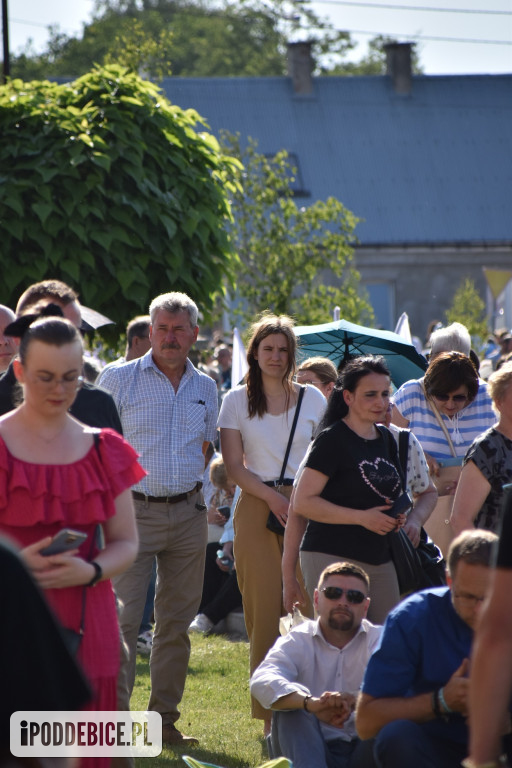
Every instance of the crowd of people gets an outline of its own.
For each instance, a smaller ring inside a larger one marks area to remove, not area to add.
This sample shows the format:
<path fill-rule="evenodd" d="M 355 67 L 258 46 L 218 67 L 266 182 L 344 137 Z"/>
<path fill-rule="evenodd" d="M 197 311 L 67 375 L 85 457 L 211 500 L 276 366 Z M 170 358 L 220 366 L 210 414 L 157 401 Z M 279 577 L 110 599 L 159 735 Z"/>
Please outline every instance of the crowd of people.
<path fill-rule="evenodd" d="M 0 532 L 16 546 L 28 575 L 42 591 L 61 638 L 76 661 L 76 695 L 62 694 L 86 710 L 128 710 L 135 678 L 137 652 L 149 654 L 151 686 L 147 708 L 161 714 L 163 743 L 191 748 L 199 741 L 178 727 L 190 653 L 190 633 L 210 633 L 230 612 L 242 609 L 249 642 L 252 717 L 261 720 L 271 756 L 286 755 L 297 768 L 441 768 L 497 766 L 505 743 L 507 701 L 512 687 L 511 641 L 500 625 L 504 602 L 509 601 L 512 458 L 512 361 L 500 360 L 487 382 L 480 378 L 468 331 L 458 323 L 433 331 L 425 376 L 394 389 L 384 357 L 360 355 L 336 367 L 330 359 L 310 358 L 297 365 L 297 340 L 291 318 L 265 313 L 252 325 L 247 348 L 248 371 L 242 382 L 232 381 L 230 346 L 220 339 L 207 362 L 191 361 L 198 336 L 198 308 L 190 296 L 172 291 L 154 298 L 147 313 L 127 323 L 125 355 L 101 368 L 84 366 L 82 309 L 75 290 L 55 279 L 29 286 L 13 311 L 0 306 Z M 399 583 L 395 538 L 404 535 L 415 550 L 426 538 L 426 530 L 447 558 L 447 585 L 407 595 Z M 490 680 L 500 690 L 486 736 L 473 714 L 485 712 L 476 685 L 492 697 Z M 299 608 L 304 621 L 280 638 L 280 617 Z M 495 580 L 492 558 L 505 519 Z M 72 549 L 61 546 L 62 533 L 72 529 Z M 475 673 L 469 663 L 476 631 Z M 485 650 L 496 648 L 496 659 L 488 660 Z M 109 758 L 94 758 L 97 764 L 109 766 Z"/>

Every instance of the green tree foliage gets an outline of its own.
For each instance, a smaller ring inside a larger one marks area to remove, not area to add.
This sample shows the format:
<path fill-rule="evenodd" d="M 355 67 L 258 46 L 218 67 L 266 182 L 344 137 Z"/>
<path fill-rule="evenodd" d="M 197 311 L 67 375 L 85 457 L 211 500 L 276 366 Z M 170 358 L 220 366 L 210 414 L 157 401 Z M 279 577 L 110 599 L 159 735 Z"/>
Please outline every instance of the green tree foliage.
<path fill-rule="evenodd" d="M 146 32 L 142 23 L 139 19 L 129 19 L 122 25 L 122 29 L 116 36 L 112 45 L 104 58 L 105 65 L 118 64 L 125 67 L 130 71 L 153 76 L 158 80 L 171 75 L 171 65 L 170 60 L 172 41 L 172 33 L 167 29 L 155 30 L 155 36 L 149 36 Z"/>
<path fill-rule="evenodd" d="M 459 322 L 467 327 L 472 338 L 473 345 L 478 353 L 481 350 L 489 333 L 485 302 L 477 290 L 474 281 L 469 278 L 464 278 L 454 294 L 452 306 L 446 311 L 446 318 L 448 323 Z"/>
<path fill-rule="evenodd" d="M 300 324 L 329 322 L 335 305 L 341 306 L 341 317 L 353 321 L 372 321 L 372 309 L 359 290 L 359 276 L 352 263 L 353 257 L 354 230 L 358 219 L 335 198 L 319 201 L 308 207 L 298 207 L 293 198 L 293 171 L 283 150 L 270 159 L 258 153 L 256 143 L 251 140 L 245 150 L 241 150 L 238 138 L 225 133 L 221 140 L 228 152 L 239 158 L 243 164 L 243 189 L 236 193 L 232 204 L 234 219 L 232 238 L 241 262 L 236 283 L 238 306 L 236 313 L 249 322 L 259 312 L 267 308 L 274 312 L 293 315 Z"/>
<path fill-rule="evenodd" d="M 25 79 L 52 77 L 74 77 L 90 70 L 95 63 L 107 63 L 113 60 L 127 65 L 128 50 L 120 50 L 119 40 L 128 37 L 133 44 L 136 37 L 146 51 L 150 42 L 161 47 L 156 66 L 152 66 L 156 57 L 151 56 L 142 64 L 146 73 L 158 78 L 162 73 L 162 61 L 171 62 L 173 74 L 177 76 L 278 76 L 286 74 L 286 42 L 299 34 L 314 38 L 313 55 L 321 63 L 327 56 L 334 66 L 353 46 L 348 33 L 337 31 L 319 18 L 300 0 L 163 0 L 136 2 L 128 0 L 98 2 L 93 20 L 84 26 L 82 38 L 70 37 L 61 33 L 58 28 L 50 28 L 50 40 L 47 50 L 37 56 L 30 50 L 12 58 L 11 69 L 13 76 Z M 140 26 L 134 36 L 134 21 Z M 323 69 L 319 63 L 317 74 Z"/>
<path fill-rule="evenodd" d="M 214 136 L 194 130 L 200 116 L 170 104 L 156 86 L 117 66 L 96 69 L 72 83 L 64 85 L 35 81 L 27 84 L 16 79 L 0 89 L 0 235 L 3 276 L 0 287 L 0 301 L 11 306 L 26 285 L 53 275 L 77 287 L 84 302 L 116 320 L 123 329 L 126 318 L 142 312 L 155 295 L 170 289 L 189 291 L 207 313 L 223 285 L 229 281 L 236 264 L 225 227 L 231 216 L 228 198 L 236 192 L 236 161 L 222 153 Z"/>
<path fill-rule="evenodd" d="M 368 42 L 368 53 L 358 62 L 343 61 L 328 69 L 323 69 L 321 73 L 332 75 L 345 75 L 364 76 L 385 75 L 387 70 L 385 45 L 389 43 L 395 42 L 395 39 L 388 36 L 379 35 Z M 412 70 L 414 74 L 421 74 L 422 70 L 416 48 L 414 46 L 411 53 L 412 65 Z"/>

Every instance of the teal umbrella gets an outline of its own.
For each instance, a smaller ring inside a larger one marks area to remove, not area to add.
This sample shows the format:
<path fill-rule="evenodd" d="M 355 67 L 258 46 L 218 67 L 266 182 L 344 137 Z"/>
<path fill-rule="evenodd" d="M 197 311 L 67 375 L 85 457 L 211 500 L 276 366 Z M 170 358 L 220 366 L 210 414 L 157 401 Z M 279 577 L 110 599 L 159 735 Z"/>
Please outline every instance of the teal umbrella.
<path fill-rule="evenodd" d="M 312 326 L 301 326 L 294 328 L 299 343 L 298 358 L 299 362 L 314 356 L 328 357 L 339 369 L 341 364 L 355 356 L 372 354 L 383 356 L 390 371 L 393 384 L 397 388 L 407 380 L 422 378 L 427 367 L 427 361 L 414 347 L 394 332 L 374 329 L 354 324 L 342 319 L 338 321 Z"/>

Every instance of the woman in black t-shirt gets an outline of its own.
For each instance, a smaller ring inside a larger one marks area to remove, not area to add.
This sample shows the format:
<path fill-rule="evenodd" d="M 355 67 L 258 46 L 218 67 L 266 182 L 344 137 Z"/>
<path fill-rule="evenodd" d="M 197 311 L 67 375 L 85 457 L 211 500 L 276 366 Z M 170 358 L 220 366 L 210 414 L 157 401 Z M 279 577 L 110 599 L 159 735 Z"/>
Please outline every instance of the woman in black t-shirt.
<path fill-rule="evenodd" d="M 383 421 L 389 404 L 390 375 L 382 357 L 364 356 L 350 361 L 343 370 L 332 394 L 319 433 L 312 446 L 295 492 L 294 511 L 309 521 L 301 546 L 300 562 L 309 593 L 317 585 L 319 574 L 329 563 L 347 559 L 361 567 L 369 574 L 372 600 L 367 617 L 375 623 L 382 623 L 389 612 L 399 601 L 399 589 L 395 569 L 391 559 L 388 536 L 403 524 L 405 516 L 395 518 L 387 514 L 393 502 L 402 492 L 395 441 L 385 427 L 375 425 Z"/>

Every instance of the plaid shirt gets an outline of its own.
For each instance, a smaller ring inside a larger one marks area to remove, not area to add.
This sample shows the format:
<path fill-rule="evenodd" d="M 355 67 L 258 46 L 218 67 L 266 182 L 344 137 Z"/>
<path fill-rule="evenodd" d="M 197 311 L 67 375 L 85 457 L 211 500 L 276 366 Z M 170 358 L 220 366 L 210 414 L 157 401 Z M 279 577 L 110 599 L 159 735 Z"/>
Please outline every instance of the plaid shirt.
<path fill-rule="evenodd" d="M 140 455 L 140 463 L 149 473 L 133 489 L 151 496 L 177 495 L 191 490 L 197 482 L 202 481 L 204 472 L 203 442 L 215 440 L 218 403 L 216 384 L 211 378 L 197 370 L 188 359 L 176 394 L 170 380 L 155 366 L 151 350 L 142 357 L 122 365 L 110 367 L 101 374 L 100 385 L 112 394 L 119 412 L 125 437 Z"/>

